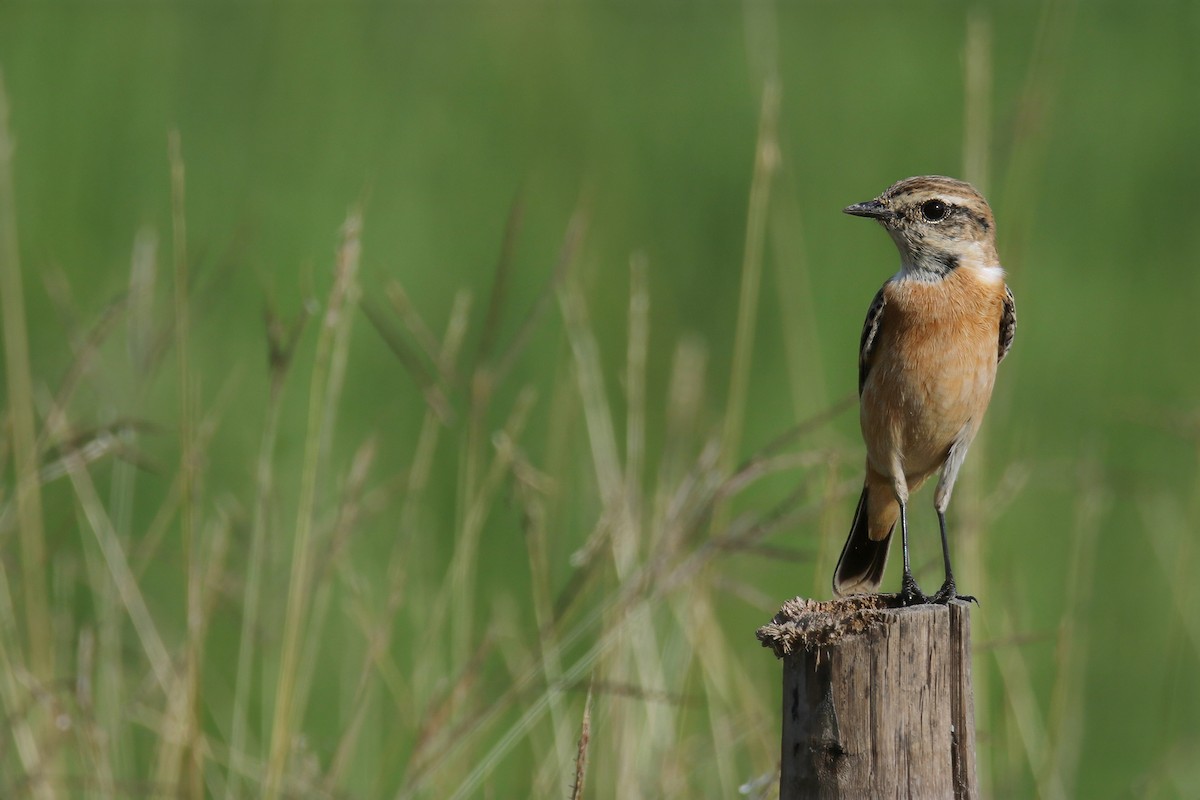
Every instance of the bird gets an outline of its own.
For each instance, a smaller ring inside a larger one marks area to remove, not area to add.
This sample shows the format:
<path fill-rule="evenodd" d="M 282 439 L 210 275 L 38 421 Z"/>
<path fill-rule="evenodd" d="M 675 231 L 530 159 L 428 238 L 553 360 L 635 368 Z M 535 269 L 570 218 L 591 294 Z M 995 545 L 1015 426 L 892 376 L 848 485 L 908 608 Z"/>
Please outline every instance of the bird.
<path fill-rule="evenodd" d="M 843 213 L 875 220 L 889 233 L 900 254 L 900 269 L 884 283 L 869 306 L 860 339 L 858 381 L 861 429 L 866 447 L 866 476 L 849 534 L 834 572 L 833 589 L 837 597 L 879 591 L 895 524 L 900 523 L 903 555 L 903 576 L 898 599 L 902 606 L 976 599 L 958 593 L 950 561 L 945 517 L 957 476 L 989 404 L 998 367 L 1011 350 L 1016 328 L 1015 302 L 997 253 L 993 212 L 982 194 L 967 182 L 943 176 L 919 176 L 898 181 L 875 199 L 846 207 Z M 945 577 L 942 587 L 932 596 L 924 595 L 913 576 L 909 555 L 907 510 L 910 496 L 940 469 L 933 501 L 939 522 Z"/>

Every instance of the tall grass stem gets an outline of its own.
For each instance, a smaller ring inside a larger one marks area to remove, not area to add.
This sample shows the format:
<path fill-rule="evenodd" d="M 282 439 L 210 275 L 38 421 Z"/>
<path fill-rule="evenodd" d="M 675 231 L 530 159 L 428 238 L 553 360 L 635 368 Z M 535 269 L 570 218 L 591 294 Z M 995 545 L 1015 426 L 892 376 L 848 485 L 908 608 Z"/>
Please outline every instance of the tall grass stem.
<path fill-rule="evenodd" d="M 302 708 L 297 708 L 295 692 L 313 576 L 312 564 L 318 484 L 329 434 L 324 426 L 328 424 L 327 409 L 337 393 L 337 387 L 330 385 L 340 334 L 348 329 L 346 316 L 354 313 L 361 242 L 361 216 L 356 209 L 344 223 L 333 284 L 318 335 L 310 386 L 304 453 L 288 590 L 269 750 L 262 795 L 269 800 L 277 800 L 284 792 L 284 781 L 289 756 Z"/>
<path fill-rule="evenodd" d="M 31 371 L 29 357 L 29 347 L 18 239 L 15 194 L 13 183 L 13 156 L 15 145 L 10 130 L 8 103 L 3 74 L 0 72 L 0 308 L 2 315 L 9 425 L 11 429 L 21 563 L 21 596 L 26 631 L 28 664 L 36 680 L 48 686 L 54 676 L 53 627 L 48 607 L 45 534 Z"/>

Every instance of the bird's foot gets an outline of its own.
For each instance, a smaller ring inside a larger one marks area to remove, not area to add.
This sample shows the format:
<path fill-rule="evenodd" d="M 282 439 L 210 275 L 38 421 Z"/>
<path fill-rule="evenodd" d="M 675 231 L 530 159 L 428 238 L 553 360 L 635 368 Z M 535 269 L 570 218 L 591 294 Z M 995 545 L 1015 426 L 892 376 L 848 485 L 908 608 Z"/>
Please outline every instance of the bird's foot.
<path fill-rule="evenodd" d="M 900 593 L 898 595 L 898 599 L 902 607 L 907 607 L 929 603 L 932 600 L 920 590 L 914 578 L 910 575 L 905 575 L 903 579 Z"/>
<path fill-rule="evenodd" d="M 967 602 L 972 602 L 978 605 L 978 600 L 973 596 L 958 594 L 953 578 L 946 580 L 938 591 L 930 600 L 930 602 L 944 605 L 955 599 Z"/>

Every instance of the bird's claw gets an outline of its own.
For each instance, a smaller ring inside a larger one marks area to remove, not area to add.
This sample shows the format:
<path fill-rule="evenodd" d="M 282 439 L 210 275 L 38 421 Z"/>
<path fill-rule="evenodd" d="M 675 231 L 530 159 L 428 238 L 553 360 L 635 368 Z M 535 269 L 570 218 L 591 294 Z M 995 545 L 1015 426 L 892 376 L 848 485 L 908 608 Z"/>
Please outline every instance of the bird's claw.
<path fill-rule="evenodd" d="M 947 580 L 933 597 L 930 598 L 930 602 L 944 605 L 956 599 L 966 602 L 972 602 L 978 605 L 979 603 L 976 597 L 968 595 L 964 595 L 958 594 L 955 584 L 953 580 Z"/>
<path fill-rule="evenodd" d="M 906 575 L 903 580 L 901 590 L 898 596 L 899 601 L 902 607 L 908 607 L 930 603 L 931 598 L 923 593 L 918 586 L 912 576 Z"/>

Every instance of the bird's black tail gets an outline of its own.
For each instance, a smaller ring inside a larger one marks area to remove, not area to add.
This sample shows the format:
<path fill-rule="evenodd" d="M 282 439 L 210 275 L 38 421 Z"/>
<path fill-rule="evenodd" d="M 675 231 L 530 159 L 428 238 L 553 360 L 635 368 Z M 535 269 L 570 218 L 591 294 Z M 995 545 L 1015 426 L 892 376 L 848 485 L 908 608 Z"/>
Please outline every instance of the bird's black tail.
<path fill-rule="evenodd" d="M 868 516 L 868 487 L 864 486 L 855 514 L 851 529 L 838 562 L 833 579 L 833 592 L 838 596 L 877 591 L 882 579 L 887 560 L 893 526 L 882 540 L 872 540 L 869 535 Z"/>

